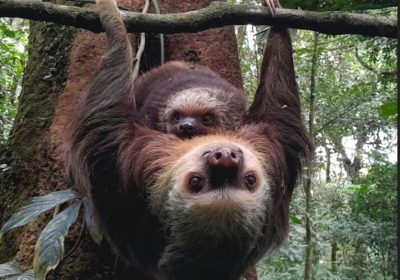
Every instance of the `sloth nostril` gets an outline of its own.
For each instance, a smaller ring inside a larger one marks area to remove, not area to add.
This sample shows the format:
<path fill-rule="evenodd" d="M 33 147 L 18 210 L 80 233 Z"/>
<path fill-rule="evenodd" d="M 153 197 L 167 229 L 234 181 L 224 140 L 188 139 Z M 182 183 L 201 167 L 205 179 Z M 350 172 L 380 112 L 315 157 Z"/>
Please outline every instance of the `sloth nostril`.
<path fill-rule="evenodd" d="M 193 125 L 189 124 L 182 124 L 180 127 L 180 131 L 191 132 L 193 129 Z"/>
<path fill-rule="evenodd" d="M 208 163 L 211 168 L 224 169 L 238 169 L 239 166 L 241 162 L 241 154 L 236 153 L 236 152 L 229 148 L 220 148 L 216 150 L 215 150 L 209 154 L 208 159 Z"/>

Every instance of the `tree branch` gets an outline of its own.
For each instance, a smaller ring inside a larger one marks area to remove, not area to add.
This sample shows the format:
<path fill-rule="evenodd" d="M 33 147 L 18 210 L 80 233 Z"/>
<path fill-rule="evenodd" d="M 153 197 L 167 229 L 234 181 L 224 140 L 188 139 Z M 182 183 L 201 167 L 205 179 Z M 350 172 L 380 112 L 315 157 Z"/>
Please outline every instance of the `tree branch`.
<path fill-rule="evenodd" d="M 301 29 L 306 29 L 328 34 L 358 34 L 368 36 L 379 36 L 393 38 L 397 38 L 397 21 L 395 17 L 373 16 L 361 14 L 338 12 L 327 12 L 323 13 L 299 10 L 281 9 L 276 10 L 274 17 L 263 7 L 252 5 L 241 5 L 218 2 L 213 2 L 210 6 L 199 10 L 177 14 L 165 14 L 161 15 L 151 14 L 142 14 L 134 12 L 122 12 L 127 28 L 129 32 L 183 33 L 189 33 L 229 25 L 241 25 L 245 24 L 262 25 L 273 25 Z M 16 17 L 39 21 L 43 21 L 81 28 L 97 33 L 102 31 L 101 26 L 97 12 L 86 8 L 58 5 L 46 2 L 21 0 L 0 0 L 0 17 Z"/>
<path fill-rule="evenodd" d="M 362 66 L 366 69 L 378 75 L 391 75 L 395 76 L 397 73 L 397 71 L 380 71 L 367 64 L 365 61 L 363 61 L 358 52 L 358 48 L 355 48 L 355 56 L 357 60 L 360 64 Z"/>

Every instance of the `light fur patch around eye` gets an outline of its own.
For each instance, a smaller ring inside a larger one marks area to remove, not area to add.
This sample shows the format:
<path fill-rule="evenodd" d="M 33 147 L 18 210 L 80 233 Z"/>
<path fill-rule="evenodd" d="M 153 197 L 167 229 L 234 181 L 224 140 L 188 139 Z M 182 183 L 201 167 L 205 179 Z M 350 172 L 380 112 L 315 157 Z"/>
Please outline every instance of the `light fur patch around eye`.
<path fill-rule="evenodd" d="M 258 186 L 263 186 L 258 188 L 256 192 L 251 194 L 247 191 L 235 191 L 232 198 L 238 202 L 246 203 L 246 200 L 252 200 L 259 195 L 264 197 L 264 193 L 269 192 L 270 181 L 264 169 L 264 156 L 255 151 L 253 148 L 247 145 L 238 138 L 221 135 L 208 135 L 208 136 L 197 138 L 189 142 L 183 142 L 181 148 L 183 156 L 177 160 L 174 169 L 173 177 L 174 178 L 174 188 L 177 188 L 182 194 L 187 193 L 183 187 L 185 184 L 184 179 L 187 178 L 187 174 L 191 173 L 204 174 L 201 158 L 205 151 L 214 149 L 216 147 L 234 147 L 239 148 L 243 153 L 245 166 L 243 172 L 246 173 L 251 171 L 257 174 L 258 182 Z M 206 195 L 202 200 L 205 204 L 212 202 L 207 199 L 213 198 Z M 190 200 L 196 197 L 189 193 L 188 199 Z"/>
<path fill-rule="evenodd" d="M 195 114 L 197 111 L 202 112 L 208 111 L 217 112 L 219 117 L 225 118 L 228 113 L 226 104 L 217 98 L 216 97 L 219 93 L 219 89 L 207 88 L 192 88 L 177 93 L 171 97 L 164 111 L 160 116 L 162 120 L 167 121 L 173 112 L 177 111 L 180 112 L 185 112 Z"/>

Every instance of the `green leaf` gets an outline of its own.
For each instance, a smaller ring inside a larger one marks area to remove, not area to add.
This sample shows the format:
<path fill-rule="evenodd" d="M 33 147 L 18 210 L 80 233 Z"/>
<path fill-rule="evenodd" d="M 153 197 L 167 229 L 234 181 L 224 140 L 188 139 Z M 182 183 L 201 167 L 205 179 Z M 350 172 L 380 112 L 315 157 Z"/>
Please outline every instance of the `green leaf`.
<path fill-rule="evenodd" d="M 25 271 L 23 274 L 16 277 L 12 278 L 12 280 L 36 280 L 34 273 L 32 269 Z"/>
<path fill-rule="evenodd" d="M 91 199 L 86 197 L 83 201 L 84 205 L 84 214 L 85 224 L 93 240 L 98 244 L 100 244 L 102 240 L 103 236 L 103 229 L 97 213 L 94 207 L 93 203 Z"/>
<path fill-rule="evenodd" d="M 387 118 L 393 116 L 395 116 L 397 113 L 397 102 L 393 101 L 390 101 L 382 105 L 379 109 L 379 113 L 382 118 Z"/>
<path fill-rule="evenodd" d="M 290 214 L 290 220 L 292 224 L 294 224 L 298 225 L 302 224 L 301 219 L 300 219 L 294 214 Z"/>
<path fill-rule="evenodd" d="M 12 38 L 15 38 L 16 34 L 14 31 L 5 29 L 3 31 L 5 36 Z"/>
<path fill-rule="evenodd" d="M 18 263 L 14 261 L 11 261 L 11 262 L 0 264 L 0 277 L 12 276 L 22 274 L 22 271 Z"/>
<path fill-rule="evenodd" d="M 61 212 L 57 215 L 49 222 L 40 235 L 35 247 L 35 253 L 33 265 L 35 275 L 38 280 L 44 280 L 48 272 L 56 267 L 64 256 L 64 238 L 67 233 L 69 228 L 76 220 L 78 216 L 81 202 L 79 201 Z"/>
<path fill-rule="evenodd" d="M 69 200 L 79 198 L 77 194 L 71 190 L 64 190 L 50 193 L 46 195 L 38 197 L 33 197 L 31 203 L 25 206 L 18 212 L 11 216 L 11 217 L 3 226 L 0 231 L 0 243 L 4 234 L 5 233 L 14 228 L 25 225 L 30 222 L 40 214 L 52 208 Z"/>

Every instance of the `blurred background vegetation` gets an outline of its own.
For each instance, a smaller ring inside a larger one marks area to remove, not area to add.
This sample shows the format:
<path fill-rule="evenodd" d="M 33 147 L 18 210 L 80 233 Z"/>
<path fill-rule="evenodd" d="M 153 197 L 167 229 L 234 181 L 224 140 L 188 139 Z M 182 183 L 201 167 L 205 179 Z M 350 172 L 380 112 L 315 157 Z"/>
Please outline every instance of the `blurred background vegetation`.
<path fill-rule="evenodd" d="M 396 40 L 384 38 L 370 38 L 359 36 L 328 36 L 308 31 L 292 31 L 295 63 L 303 106 L 304 120 L 311 131 L 317 149 L 313 168 L 302 178 L 292 201 L 290 234 L 286 245 L 258 263 L 259 279 L 350 279 L 365 280 L 396 279 L 397 255 L 396 251 L 397 165 L 397 74 Z M 17 108 L 24 67 L 27 58 L 26 47 L 29 32 L 27 22 L 1 18 L 0 23 L 0 145 L 6 142 Z M 237 26 L 237 35 L 245 89 L 250 101 L 258 83 L 258 75 L 266 33 L 261 31 L 266 27 Z M 303 1 L 304 9 L 325 10 L 341 8 L 346 11 L 352 10 L 379 15 L 397 15 L 390 1 L 360 1 L 343 2 L 337 1 Z M 281 0 L 285 7 L 294 8 L 298 3 L 293 0 Z M 242 4 L 257 2 L 252 0 L 235 1 Z M 372 2 L 380 9 L 363 10 L 372 6 Z M 308 276 L 305 272 L 306 266 L 312 271 Z"/>
<path fill-rule="evenodd" d="M 397 279 L 396 227 L 397 223 L 397 41 L 385 38 L 370 38 L 352 35 L 329 36 L 301 30 L 291 30 L 294 49 L 294 57 L 303 107 L 304 121 L 310 130 L 310 117 L 313 140 L 317 148 L 313 171 L 303 178 L 295 192 L 291 206 L 291 228 L 287 244 L 258 264 L 259 279 L 295 280 L 300 279 L 349 279 L 364 280 Z M 257 34 L 266 27 L 240 26 L 237 31 L 241 62 L 246 91 L 250 100 L 257 87 L 258 73 L 262 57 L 265 33 Z M 331 1 L 343 10 L 380 15 L 397 15 L 396 8 L 385 8 L 370 10 L 361 10 L 368 1 L 355 1 L 340 6 L 340 1 Z M 303 1 L 311 10 L 327 10 L 319 7 L 319 1 Z M 294 8 L 297 2 L 292 0 L 280 0 L 284 7 Z M 231 2 L 256 4 L 258 1 L 244 0 Z M 307 261 L 311 271 L 309 275 L 305 273 Z M 306 251 L 311 252 L 311 258 L 306 258 Z M 390 1 L 380 2 L 388 6 Z"/>

